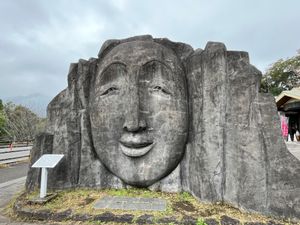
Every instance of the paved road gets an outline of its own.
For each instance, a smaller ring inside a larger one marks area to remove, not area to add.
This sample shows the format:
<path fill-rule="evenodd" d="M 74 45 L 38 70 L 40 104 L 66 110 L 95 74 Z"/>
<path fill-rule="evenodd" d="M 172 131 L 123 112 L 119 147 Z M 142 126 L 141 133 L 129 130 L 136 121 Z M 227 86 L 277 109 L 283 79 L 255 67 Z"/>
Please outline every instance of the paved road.
<path fill-rule="evenodd" d="M 23 190 L 24 190 L 24 184 L 26 179 L 26 175 L 28 170 L 28 163 L 22 163 L 15 165 L 11 165 L 8 167 L 4 168 L 0 168 L 0 225 L 32 225 L 37 224 L 42 225 L 40 224 L 47 225 L 44 223 L 28 223 L 11 221 L 11 219 L 6 217 L 7 216 L 3 216 L 1 212 L 3 209 L 9 202 L 13 197 Z"/>
<path fill-rule="evenodd" d="M 295 141 L 293 142 L 286 142 L 286 144 L 290 152 L 300 160 L 300 142 L 295 142 Z"/>
<path fill-rule="evenodd" d="M 19 163 L 21 164 L 9 165 L 8 167 L 2 168 L 0 170 L 0 208 L 4 207 L 14 195 L 23 189 L 28 169 L 28 163 Z"/>
<path fill-rule="evenodd" d="M 2 168 L 0 170 L 0 184 L 8 181 L 13 180 L 18 178 L 23 177 L 27 175 L 28 167 L 29 167 L 28 162 L 24 163 L 21 163 L 13 165 L 9 165 L 8 167 Z"/>

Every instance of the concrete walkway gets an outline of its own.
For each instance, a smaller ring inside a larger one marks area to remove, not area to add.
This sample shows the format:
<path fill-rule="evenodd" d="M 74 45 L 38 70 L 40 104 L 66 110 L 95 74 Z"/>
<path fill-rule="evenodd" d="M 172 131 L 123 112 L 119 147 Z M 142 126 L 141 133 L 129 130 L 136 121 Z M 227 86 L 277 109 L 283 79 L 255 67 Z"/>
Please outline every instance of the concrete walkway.
<path fill-rule="evenodd" d="M 6 182 L 0 184 L 0 209 L 5 207 L 14 196 L 15 195 L 23 189 L 25 180 L 26 180 L 26 176 L 24 177 L 19 178 Z"/>
<path fill-rule="evenodd" d="M 294 142 L 288 141 L 290 142 L 286 142 L 286 144 L 290 152 L 300 160 L 300 142 L 296 142 L 295 140 Z"/>
<path fill-rule="evenodd" d="M 0 184 L 0 225 L 4 225 L 8 224 L 13 225 L 27 225 L 28 223 L 13 222 L 8 218 L 2 215 L 2 212 L 4 208 L 14 196 L 18 194 L 19 192 L 23 190 L 25 181 L 26 180 L 26 176 L 24 177 L 23 177 L 6 182 Z"/>
<path fill-rule="evenodd" d="M 0 225 L 47 225 L 47 224 L 40 222 L 42 223 L 29 223 L 12 221 L 11 219 L 3 215 L 3 211 L 6 206 L 14 196 L 17 196 L 23 189 L 24 191 L 24 185 L 26 178 L 26 176 L 20 178 L 8 181 L 0 184 Z"/>

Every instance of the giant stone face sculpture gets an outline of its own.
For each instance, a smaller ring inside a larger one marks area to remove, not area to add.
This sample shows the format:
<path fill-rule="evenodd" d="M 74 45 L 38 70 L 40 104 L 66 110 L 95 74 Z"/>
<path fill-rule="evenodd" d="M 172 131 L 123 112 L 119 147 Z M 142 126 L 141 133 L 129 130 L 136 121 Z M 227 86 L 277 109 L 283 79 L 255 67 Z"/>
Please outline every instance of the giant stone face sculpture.
<path fill-rule="evenodd" d="M 204 49 L 195 50 L 187 44 L 171 42 L 167 39 L 156 39 L 147 35 L 120 40 L 109 40 L 104 43 L 96 59 L 81 60 L 77 63 L 71 64 L 68 76 L 68 87 L 56 96 L 50 103 L 47 110 L 47 131 L 37 137 L 31 154 L 31 164 L 43 153 L 59 153 L 65 155 L 64 161 L 49 174 L 49 186 L 53 188 L 87 187 L 108 188 L 129 188 L 133 186 L 165 191 L 187 191 L 202 201 L 215 202 L 224 202 L 240 208 L 265 214 L 300 219 L 300 161 L 288 151 L 281 136 L 280 126 L 274 99 L 271 95 L 259 92 L 261 73 L 249 63 L 247 52 L 227 51 L 223 43 L 209 42 Z M 26 185 L 27 190 L 32 190 L 39 182 L 37 170 L 29 169 Z"/>
<path fill-rule="evenodd" d="M 188 107 L 186 82 L 181 65 L 176 55 L 169 49 L 157 43 L 146 41 L 134 41 L 119 45 L 106 55 L 101 62 L 91 89 L 90 104 L 90 116 L 92 136 L 95 150 L 101 162 L 114 174 L 128 184 L 133 185 L 147 187 L 170 173 L 178 164 L 184 153 L 188 129 Z"/>

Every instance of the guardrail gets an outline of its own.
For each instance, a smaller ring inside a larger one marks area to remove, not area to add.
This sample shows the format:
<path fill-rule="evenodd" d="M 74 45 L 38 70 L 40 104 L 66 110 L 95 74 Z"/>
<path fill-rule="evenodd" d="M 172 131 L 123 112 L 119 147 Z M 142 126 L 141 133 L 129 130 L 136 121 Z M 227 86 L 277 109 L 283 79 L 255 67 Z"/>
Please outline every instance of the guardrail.
<path fill-rule="evenodd" d="M 4 148 L 0 149 L 0 165 L 2 164 L 6 164 L 13 163 L 21 161 L 28 160 L 30 155 L 30 151 L 32 147 L 33 146 L 28 146 L 24 147 L 13 147 L 12 149 L 8 148 Z"/>
<path fill-rule="evenodd" d="M 20 142 L 22 143 L 17 142 L 19 143 L 14 143 L 12 144 L 14 148 L 15 147 L 19 147 L 32 146 L 33 145 L 32 142 L 26 143 Z M 1 143 L 0 145 L 0 149 L 7 148 L 9 148 L 10 144 L 8 143 L 9 144 L 5 144 Z"/>

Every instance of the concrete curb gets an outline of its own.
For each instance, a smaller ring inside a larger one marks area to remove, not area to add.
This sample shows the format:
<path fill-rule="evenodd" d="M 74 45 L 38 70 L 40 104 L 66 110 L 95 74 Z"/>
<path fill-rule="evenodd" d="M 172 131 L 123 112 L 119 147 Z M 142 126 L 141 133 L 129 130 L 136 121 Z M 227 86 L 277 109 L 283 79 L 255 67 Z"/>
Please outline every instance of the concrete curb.
<path fill-rule="evenodd" d="M 2 183 L 0 183 L 0 188 L 2 188 L 12 185 L 16 183 L 23 182 L 26 180 L 26 176 L 12 180 Z"/>

